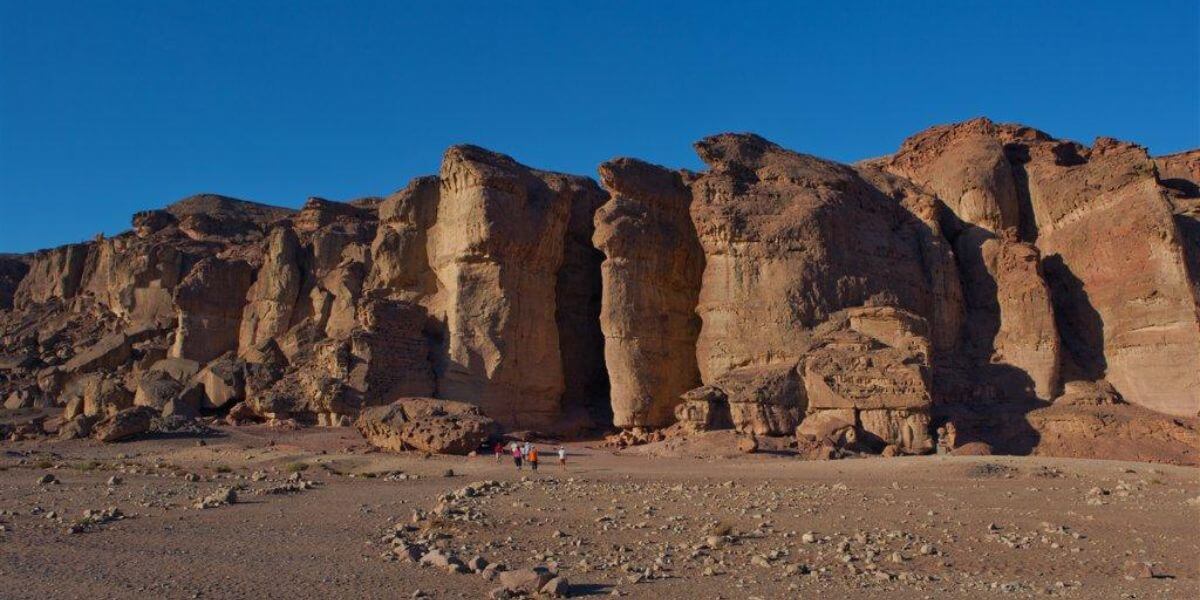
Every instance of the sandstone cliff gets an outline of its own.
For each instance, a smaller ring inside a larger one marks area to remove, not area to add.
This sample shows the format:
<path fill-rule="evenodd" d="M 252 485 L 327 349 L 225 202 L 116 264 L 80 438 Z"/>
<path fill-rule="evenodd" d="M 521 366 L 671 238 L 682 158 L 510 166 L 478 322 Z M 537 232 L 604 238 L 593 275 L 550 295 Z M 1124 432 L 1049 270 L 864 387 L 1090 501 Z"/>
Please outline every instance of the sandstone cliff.
<path fill-rule="evenodd" d="M 447 149 L 438 174 L 419 178 L 390 196 L 343 203 L 312 197 L 297 211 L 206 194 L 134 215 L 130 232 L 20 256 L 0 255 L 0 395 L 8 406 L 66 406 L 66 418 L 108 416 L 136 404 L 175 414 L 205 413 L 345 426 L 366 409 L 413 397 L 468 403 L 504 428 L 570 433 L 613 426 L 643 432 L 680 423 L 684 432 L 731 427 L 747 435 L 799 435 L 798 441 L 840 451 L 926 452 L 953 435 L 934 440 L 934 432 L 949 425 L 961 441 L 984 441 L 998 451 L 1078 453 L 1074 443 L 1116 429 L 1086 425 L 1129 402 L 1120 432 L 1145 431 L 1159 443 L 1192 443 L 1200 397 L 1200 150 L 1153 158 L 1142 147 L 1101 137 L 1090 148 L 1026 127 L 975 119 L 914 134 L 894 154 L 851 166 L 795 152 L 752 134 L 717 134 L 694 145 L 707 170 L 690 174 L 623 157 L 599 165 L 600 181 L 534 169 L 502 154 L 467 145 Z M 1177 431 L 1148 416 L 1183 416 Z"/>

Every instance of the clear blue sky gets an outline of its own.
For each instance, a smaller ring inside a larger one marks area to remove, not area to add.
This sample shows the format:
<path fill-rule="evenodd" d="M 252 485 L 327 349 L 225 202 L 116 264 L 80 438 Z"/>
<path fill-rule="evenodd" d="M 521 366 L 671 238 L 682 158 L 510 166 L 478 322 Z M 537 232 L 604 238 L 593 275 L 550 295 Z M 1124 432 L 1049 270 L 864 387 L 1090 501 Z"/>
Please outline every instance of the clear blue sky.
<path fill-rule="evenodd" d="M 793 149 L 846 161 L 892 152 L 906 136 L 930 125 L 982 115 L 1036 126 L 1058 136 L 1089 142 L 1099 134 L 1137 141 L 1159 154 L 1200 146 L 1200 4 L 1195 0 L 1148 2 L 707 2 L 596 1 L 592 2 L 132 1 L 0 0 L 0 251 L 25 251 L 125 230 L 131 213 L 204 191 L 295 207 L 311 194 L 337 199 L 389 193 L 416 175 L 434 172 L 445 146 L 466 141 L 505 152 L 535 167 L 593 175 L 599 162 L 622 154 L 673 166 L 700 167 L 689 144 L 718 131 L 754 131 Z"/>

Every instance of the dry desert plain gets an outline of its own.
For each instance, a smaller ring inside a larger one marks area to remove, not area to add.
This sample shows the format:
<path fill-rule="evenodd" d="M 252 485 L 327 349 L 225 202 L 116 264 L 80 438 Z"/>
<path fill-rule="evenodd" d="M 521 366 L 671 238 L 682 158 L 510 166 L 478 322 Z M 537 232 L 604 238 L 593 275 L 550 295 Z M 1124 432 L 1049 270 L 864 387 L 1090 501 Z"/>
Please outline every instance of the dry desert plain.
<path fill-rule="evenodd" d="M 687 598 L 1196 598 L 1200 588 L 1200 475 L 1195 468 L 1143 463 L 1034 457 L 918 457 L 807 461 L 770 451 L 750 455 L 722 454 L 734 445 L 721 432 L 618 451 L 590 442 L 570 443 L 567 467 L 543 459 L 539 472 L 517 471 L 509 459 L 373 452 L 353 428 L 313 428 L 291 431 L 260 426 L 218 428 L 207 433 L 105 445 L 89 440 L 13 442 L 3 446 L 0 471 L 0 598 L 487 598 L 499 585 L 471 569 L 497 563 L 513 570 L 545 565 L 563 578 L 570 597 Z M 407 560 L 425 553 L 450 564 L 438 567 Z"/>

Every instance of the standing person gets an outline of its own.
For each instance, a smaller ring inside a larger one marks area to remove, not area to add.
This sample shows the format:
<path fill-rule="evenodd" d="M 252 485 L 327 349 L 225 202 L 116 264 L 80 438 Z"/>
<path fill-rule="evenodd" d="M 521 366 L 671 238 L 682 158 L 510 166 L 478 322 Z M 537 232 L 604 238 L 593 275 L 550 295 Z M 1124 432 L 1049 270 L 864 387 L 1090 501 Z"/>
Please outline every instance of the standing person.
<path fill-rule="evenodd" d="M 522 452 L 520 447 L 514 443 L 512 447 L 512 456 L 517 469 L 519 472 L 522 468 Z"/>
<path fill-rule="evenodd" d="M 498 464 L 501 461 L 501 457 L 504 452 L 504 447 L 501 441 L 497 441 L 494 447 L 494 452 L 495 460 Z"/>
<path fill-rule="evenodd" d="M 560 445 L 557 449 L 557 453 L 560 466 L 565 469 L 566 467 L 566 452 L 565 447 Z"/>
<path fill-rule="evenodd" d="M 532 449 L 532 445 L 529 441 L 525 441 L 523 447 L 523 454 L 527 457 Z"/>
<path fill-rule="evenodd" d="M 530 467 L 532 471 L 537 471 L 539 458 L 538 453 L 536 446 L 533 446 L 530 450 L 528 454 Z"/>

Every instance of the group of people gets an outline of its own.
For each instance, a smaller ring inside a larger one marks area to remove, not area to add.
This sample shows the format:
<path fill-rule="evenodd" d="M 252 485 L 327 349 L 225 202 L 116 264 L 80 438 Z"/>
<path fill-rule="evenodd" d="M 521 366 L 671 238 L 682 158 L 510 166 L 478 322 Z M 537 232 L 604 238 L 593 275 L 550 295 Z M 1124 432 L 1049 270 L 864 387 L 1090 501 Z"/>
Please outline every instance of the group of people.
<path fill-rule="evenodd" d="M 496 461 L 500 462 L 503 455 L 507 453 L 511 455 L 517 469 L 522 471 L 523 465 L 528 464 L 531 470 L 537 471 L 540 460 L 540 453 L 538 447 L 527 441 L 522 444 L 515 441 L 506 446 L 500 442 L 495 443 L 494 452 Z M 560 445 L 556 450 L 558 461 L 561 467 L 566 468 L 566 448 Z"/>

